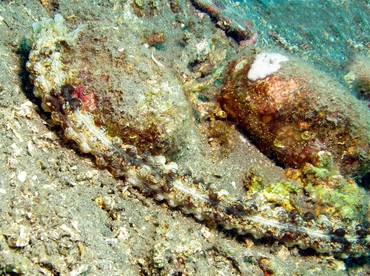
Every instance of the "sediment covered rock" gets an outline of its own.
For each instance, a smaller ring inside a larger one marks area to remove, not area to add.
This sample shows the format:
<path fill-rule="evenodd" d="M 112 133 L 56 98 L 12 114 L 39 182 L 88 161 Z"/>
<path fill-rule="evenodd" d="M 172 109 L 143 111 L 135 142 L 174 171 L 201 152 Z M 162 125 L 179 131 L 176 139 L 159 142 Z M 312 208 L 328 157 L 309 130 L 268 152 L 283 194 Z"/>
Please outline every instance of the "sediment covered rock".
<path fill-rule="evenodd" d="M 244 56 L 232 62 L 228 70 L 221 99 L 222 106 L 231 118 L 244 128 L 262 152 L 271 156 L 287 167 L 301 168 L 306 162 L 315 163 L 314 156 L 321 151 L 329 151 L 334 158 L 334 165 L 342 174 L 351 176 L 360 177 L 369 172 L 370 168 L 370 136 L 369 111 L 367 106 L 350 94 L 346 90 L 323 74 L 314 70 L 301 62 L 282 58 L 282 55 L 267 53 L 261 53 L 254 57 L 248 57 Z M 261 54 L 266 56 L 265 63 L 261 62 Z M 269 72 L 268 74 L 258 74 L 257 70 Z M 270 72 L 271 68 L 277 69 Z"/>

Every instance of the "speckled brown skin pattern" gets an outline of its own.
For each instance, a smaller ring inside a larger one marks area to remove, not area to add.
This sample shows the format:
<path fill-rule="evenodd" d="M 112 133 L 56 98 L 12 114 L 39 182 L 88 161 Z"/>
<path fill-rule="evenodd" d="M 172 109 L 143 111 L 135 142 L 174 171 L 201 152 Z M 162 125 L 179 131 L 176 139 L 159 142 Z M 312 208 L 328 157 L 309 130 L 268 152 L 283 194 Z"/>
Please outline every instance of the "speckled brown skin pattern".
<path fill-rule="evenodd" d="M 108 135 L 103 126 L 97 126 L 92 115 L 89 110 L 88 101 L 80 97 L 73 86 L 69 85 L 65 65 L 62 58 L 64 51 L 64 47 L 69 47 L 69 52 L 78 38 L 79 30 L 68 32 L 65 26 L 64 20 L 60 15 L 56 15 L 55 19 L 48 19 L 37 23 L 31 36 L 32 46 L 27 67 L 31 75 L 30 79 L 34 83 L 34 94 L 41 99 L 44 110 L 50 112 L 54 123 L 61 125 L 64 132 L 65 137 L 76 142 L 82 152 L 93 154 L 99 167 L 108 169 L 114 176 L 123 178 L 127 184 L 135 187 L 147 195 L 151 195 L 158 200 L 164 200 L 172 207 L 178 207 L 186 214 L 191 214 L 197 219 L 216 225 L 220 225 L 226 229 L 235 229 L 238 234 L 249 234 L 256 238 L 268 237 L 282 242 L 289 246 L 297 245 L 301 248 L 313 248 L 318 252 L 335 254 L 341 257 L 369 255 L 370 245 L 369 229 L 364 225 L 360 228 L 361 222 L 355 220 L 343 222 L 341 218 L 328 217 L 324 215 L 315 216 L 308 213 L 301 216 L 299 212 L 289 212 L 280 205 L 270 201 L 264 193 L 256 193 L 247 200 L 243 201 L 233 198 L 224 190 L 216 191 L 205 187 L 188 174 L 183 174 L 177 164 L 173 162 L 168 162 L 164 156 L 154 156 L 148 153 L 140 154 L 135 146 L 124 144 L 121 139 Z"/>

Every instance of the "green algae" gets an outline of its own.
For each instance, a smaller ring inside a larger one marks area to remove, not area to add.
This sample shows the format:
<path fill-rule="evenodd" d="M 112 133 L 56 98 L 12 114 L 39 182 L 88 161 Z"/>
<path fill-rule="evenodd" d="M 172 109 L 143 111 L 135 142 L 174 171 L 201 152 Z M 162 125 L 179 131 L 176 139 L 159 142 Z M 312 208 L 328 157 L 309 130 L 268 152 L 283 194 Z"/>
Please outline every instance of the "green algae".
<path fill-rule="evenodd" d="M 325 185 L 321 184 L 314 184 L 310 183 L 305 187 L 305 191 L 312 197 L 314 201 L 323 206 L 326 212 L 330 212 L 334 215 L 339 216 L 343 218 L 353 219 L 358 218 L 363 216 L 364 211 L 364 207 L 365 191 L 352 183 L 345 182 L 342 187 L 338 189 L 334 189 Z"/>

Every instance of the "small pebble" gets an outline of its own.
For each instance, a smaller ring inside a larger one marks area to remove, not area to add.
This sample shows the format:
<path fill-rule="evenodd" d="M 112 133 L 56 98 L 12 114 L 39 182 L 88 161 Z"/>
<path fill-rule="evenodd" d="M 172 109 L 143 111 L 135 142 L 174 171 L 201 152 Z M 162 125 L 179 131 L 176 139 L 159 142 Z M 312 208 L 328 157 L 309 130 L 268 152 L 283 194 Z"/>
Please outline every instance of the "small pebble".
<path fill-rule="evenodd" d="M 27 177 L 27 173 L 24 171 L 23 171 L 19 173 L 17 177 L 19 181 L 23 183 L 25 182 Z"/>

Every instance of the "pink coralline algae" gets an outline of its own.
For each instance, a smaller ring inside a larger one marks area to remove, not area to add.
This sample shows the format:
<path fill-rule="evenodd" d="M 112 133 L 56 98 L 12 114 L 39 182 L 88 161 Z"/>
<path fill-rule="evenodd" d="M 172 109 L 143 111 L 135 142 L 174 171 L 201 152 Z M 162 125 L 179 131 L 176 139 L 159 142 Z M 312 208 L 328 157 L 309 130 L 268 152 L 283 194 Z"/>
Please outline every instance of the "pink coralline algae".
<path fill-rule="evenodd" d="M 82 109 L 85 111 L 89 110 L 92 111 L 96 108 L 96 104 L 95 97 L 93 92 L 85 92 L 84 88 L 81 84 L 74 89 L 74 91 L 71 96 L 74 98 L 79 99 L 81 100 L 82 104 Z"/>

